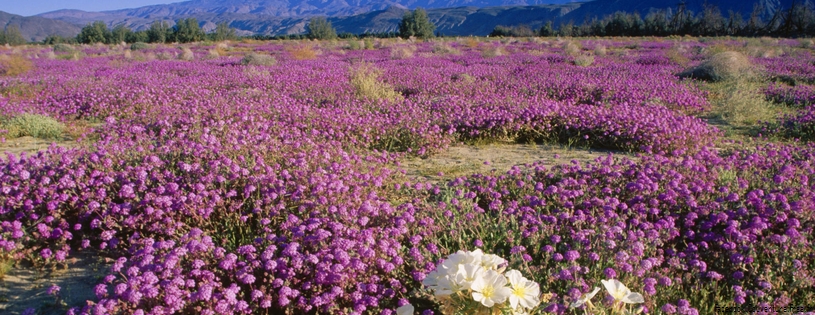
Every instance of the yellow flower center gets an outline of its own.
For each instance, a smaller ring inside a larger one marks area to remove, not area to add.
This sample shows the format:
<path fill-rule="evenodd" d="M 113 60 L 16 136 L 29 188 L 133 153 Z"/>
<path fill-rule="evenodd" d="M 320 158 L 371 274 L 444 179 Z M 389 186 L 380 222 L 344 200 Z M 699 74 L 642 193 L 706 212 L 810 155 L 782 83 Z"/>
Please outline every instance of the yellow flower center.
<path fill-rule="evenodd" d="M 517 296 L 524 296 L 525 294 L 525 287 L 517 287 L 513 289 L 513 294 Z"/>
<path fill-rule="evenodd" d="M 491 298 L 494 294 L 494 287 L 490 286 L 486 286 L 481 293 L 486 298 Z"/>

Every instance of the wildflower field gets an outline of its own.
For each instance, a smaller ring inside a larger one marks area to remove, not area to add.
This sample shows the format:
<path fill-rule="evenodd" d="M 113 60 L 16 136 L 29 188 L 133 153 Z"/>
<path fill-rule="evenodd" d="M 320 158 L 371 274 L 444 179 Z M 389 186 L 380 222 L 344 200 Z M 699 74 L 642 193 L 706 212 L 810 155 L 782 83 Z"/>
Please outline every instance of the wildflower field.
<path fill-rule="evenodd" d="M 612 39 L 461 39 L 411 40 L 231 42 L 164 45 L 26 46 L 0 49 L 0 147 L 24 136 L 57 141 L 45 151 L 3 155 L 0 159 L 0 274 L 24 266 L 35 268 L 66 265 L 80 252 L 105 257 L 111 262 L 94 288 L 95 298 L 77 305 L 64 302 L 59 285 L 41 289 L 56 302 L 22 311 L 27 314 L 553 314 L 720 314 L 727 307 L 759 307 L 764 314 L 815 312 L 815 157 L 815 52 L 793 39 L 616 38 Z M 454 145 L 483 145 L 490 142 L 556 144 L 568 149 L 606 150 L 609 154 L 588 163 L 575 162 L 554 166 L 531 160 L 507 170 L 472 173 L 435 182 L 405 174 L 403 163 L 428 158 Z M 677 75 L 732 51 L 739 54 L 738 65 L 710 65 L 711 71 L 738 70 L 711 82 Z"/>

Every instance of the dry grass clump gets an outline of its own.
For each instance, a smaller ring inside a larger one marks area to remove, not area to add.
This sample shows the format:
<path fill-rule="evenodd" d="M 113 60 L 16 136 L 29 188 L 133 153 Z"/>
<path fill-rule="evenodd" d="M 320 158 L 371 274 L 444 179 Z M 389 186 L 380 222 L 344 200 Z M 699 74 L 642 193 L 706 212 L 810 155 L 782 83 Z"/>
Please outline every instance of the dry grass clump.
<path fill-rule="evenodd" d="M 248 53 L 250 54 L 245 55 L 241 62 L 242 65 L 263 66 L 273 66 L 277 64 L 277 60 L 272 56 L 264 54 L 252 53 Z"/>
<path fill-rule="evenodd" d="M 714 106 L 713 114 L 731 125 L 738 126 L 752 126 L 758 124 L 763 121 L 773 121 L 777 115 L 778 107 L 766 99 L 761 92 L 763 85 L 755 80 L 733 80 L 729 81 L 711 84 L 711 99 Z"/>
<path fill-rule="evenodd" d="M 65 125 L 50 117 L 42 115 L 32 114 L 22 114 L 0 121 L 0 129 L 6 130 L 6 136 L 10 138 L 15 138 L 27 136 L 44 139 L 56 139 L 60 137 L 65 129 Z"/>
<path fill-rule="evenodd" d="M 593 55 L 583 54 L 580 55 L 574 58 L 574 64 L 581 67 L 586 67 L 592 65 L 595 60 Z"/>
<path fill-rule="evenodd" d="M 207 55 L 206 58 L 209 59 L 216 59 L 220 57 L 221 57 L 221 53 L 216 49 L 210 49 L 207 51 Z"/>
<path fill-rule="evenodd" d="M 462 42 L 464 45 L 465 46 L 472 49 L 476 48 L 480 45 L 480 41 L 477 38 L 473 37 L 467 37 L 462 40 Z"/>
<path fill-rule="evenodd" d="M 31 61 L 19 55 L 0 55 L 0 75 L 9 76 L 14 76 L 25 73 L 29 71 L 34 67 Z"/>
<path fill-rule="evenodd" d="M 600 44 L 597 44 L 594 49 L 594 54 L 597 56 L 605 56 L 607 53 L 607 49 L 604 45 Z"/>
<path fill-rule="evenodd" d="M 407 59 L 412 57 L 417 50 L 415 46 L 409 45 L 399 45 L 391 48 L 390 51 L 390 55 L 391 59 Z"/>
<path fill-rule="evenodd" d="M 356 97 L 363 99 L 375 100 L 382 99 L 393 101 L 401 100 L 402 95 L 389 85 L 379 80 L 382 71 L 369 64 L 363 63 L 350 69 L 350 82 L 354 88 Z"/>
<path fill-rule="evenodd" d="M 727 51 L 715 55 L 700 65 L 686 70 L 679 74 L 680 77 L 693 78 L 714 82 L 742 78 L 751 76 L 752 72 L 752 66 L 748 58 L 739 52 L 731 51 Z"/>
<path fill-rule="evenodd" d="M 565 54 L 571 56 L 575 57 L 580 55 L 582 49 L 579 44 L 576 43 L 571 41 L 567 41 L 563 46 L 563 50 Z"/>
<path fill-rule="evenodd" d="M 129 50 L 125 50 L 123 54 L 124 58 L 128 60 L 134 59 L 131 51 Z"/>
<path fill-rule="evenodd" d="M 812 39 L 803 38 L 805 39 L 801 39 L 799 43 L 800 47 L 804 49 L 808 49 L 813 48 L 814 45 L 815 47 L 815 41 L 814 43 Z"/>
<path fill-rule="evenodd" d="M 179 59 L 187 61 L 190 61 L 194 60 L 195 55 L 191 49 L 186 47 L 182 49 L 182 53 L 180 54 Z"/>
<path fill-rule="evenodd" d="M 435 54 L 443 55 L 450 54 L 460 54 L 459 50 L 451 46 L 449 43 L 445 42 L 436 42 L 433 46 L 431 51 Z"/>
<path fill-rule="evenodd" d="M 286 50 L 291 56 L 294 60 L 307 60 L 316 59 L 318 53 L 312 46 L 308 45 L 301 45 L 293 47 L 287 47 Z"/>
<path fill-rule="evenodd" d="M 156 57 L 160 60 L 172 60 L 177 58 L 175 57 L 179 54 L 172 52 L 161 52 L 156 55 Z"/>
<path fill-rule="evenodd" d="M 484 49 L 483 48 L 481 55 L 485 58 L 489 58 L 501 56 L 506 55 L 507 53 L 503 46 L 497 45 L 487 45 L 489 46 Z"/>

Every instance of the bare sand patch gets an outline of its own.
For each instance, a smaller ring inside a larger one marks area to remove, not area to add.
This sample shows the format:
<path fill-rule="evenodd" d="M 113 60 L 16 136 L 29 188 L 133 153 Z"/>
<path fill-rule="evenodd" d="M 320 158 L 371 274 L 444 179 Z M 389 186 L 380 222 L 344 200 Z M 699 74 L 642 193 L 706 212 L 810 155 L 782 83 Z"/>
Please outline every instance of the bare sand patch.
<path fill-rule="evenodd" d="M 467 145 L 452 146 L 443 152 L 427 158 L 415 158 L 402 162 L 401 166 L 409 177 L 422 178 L 432 182 L 436 182 L 476 173 L 488 173 L 494 171 L 499 174 L 507 171 L 516 165 L 530 164 L 537 161 L 542 161 L 546 165 L 552 166 L 571 163 L 575 161 L 585 163 L 610 154 L 625 156 L 630 158 L 634 155 L 616 151 L 575 148 L 569 148 L 560 145 L 538 144 L 495 143 L 491 144 L 471 146 Z"/>
<path fill-rule="evenodd" d="M 53 142 L 62 147 L 74 147 L 79 144 L 74 140 L 70 140 L 60 141 L 41 139 L 28 136 L 11 139 L 5 139 L 5 142 L 0 142 L 0 161 L 6 158 L 7 153 L 12 153 L 18 156 L 23 152 L 30 153 L 34 153 L 46 150 Z"/>
<path fill-rule="evenodd" d="M 21 314 L 28 309 L 32 308 L 36 310 L 36 314 L 65 314 L 70 307 L 81 307 L 87 304 L 87 300 L 95 300 L 94 287 L 103 281 L 109 270 L 109 264 L 95 252 L 88 251 L 74 254 L 65 266 L 59 266 L 43 270 L 24 262 L 19 263 L 10 269 L 0 281 L 0 314 Z M 60 286 L 59 298 L 48 294 L 47 290 L 53 285 Z"/>

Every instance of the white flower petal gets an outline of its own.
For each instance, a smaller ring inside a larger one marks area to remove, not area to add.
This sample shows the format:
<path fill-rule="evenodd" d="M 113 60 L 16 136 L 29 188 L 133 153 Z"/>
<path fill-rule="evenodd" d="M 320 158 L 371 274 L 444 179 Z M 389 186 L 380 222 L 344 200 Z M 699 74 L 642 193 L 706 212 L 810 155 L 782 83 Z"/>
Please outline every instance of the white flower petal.
<path fill-rule="evenodd" d="M 601 280 L 602 283 L 611 296 L 616 300 L 620 300 L 632 292 L 626 286 L 619 281 L 615 279 L 609 280 Z"/>
<path fill-rule="evenodd" d="M 636 293 L 632 292 L 627 295 L 621 299 L 622 302 L 630 304 L 643 303 L 644 303 L 644 298 L 640 293 Z"/>

